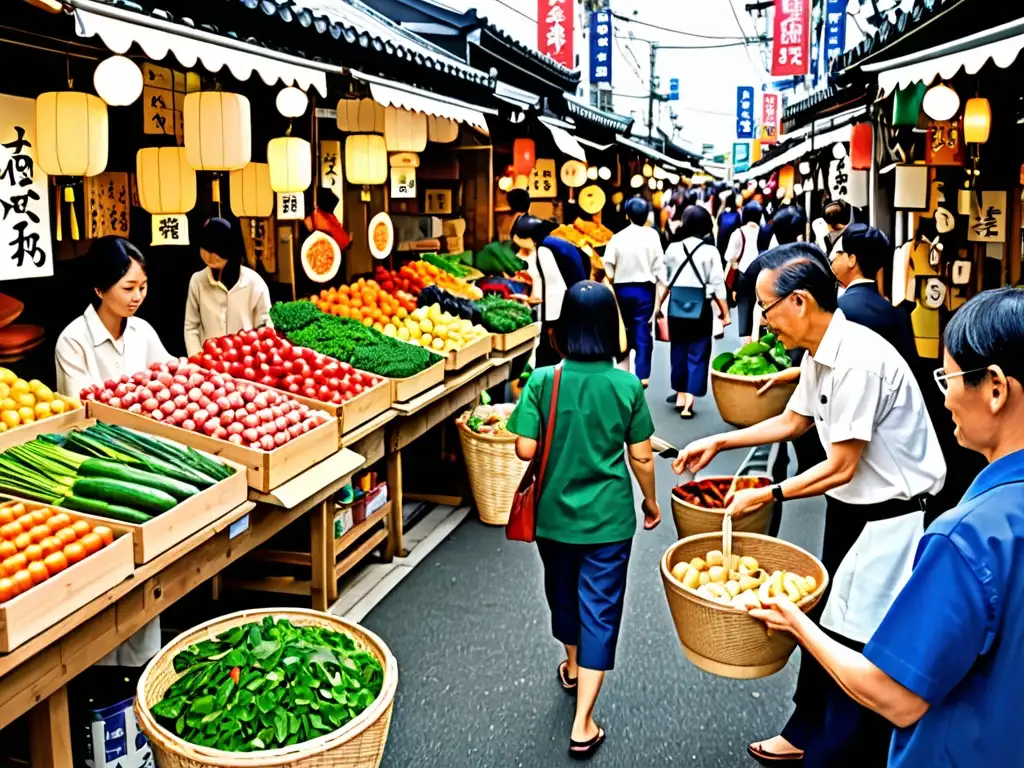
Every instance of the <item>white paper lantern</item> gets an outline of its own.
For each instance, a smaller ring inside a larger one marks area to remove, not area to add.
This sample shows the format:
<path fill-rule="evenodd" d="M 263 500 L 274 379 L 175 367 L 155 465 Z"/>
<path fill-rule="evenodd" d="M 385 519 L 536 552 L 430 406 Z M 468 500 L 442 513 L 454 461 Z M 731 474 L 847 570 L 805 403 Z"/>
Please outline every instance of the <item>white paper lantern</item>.
<path fill-rule="evenodd" d="M 387 148 L 383 137 L 376 134 L 357 134 L 347 137 L 345 144 L 345 171 L 346 179 L 349 183 L 359 185 L 373 185 L 386 183 L 388 176 L 388 161 Z"/>
<path fill-rule="evenodd" d="M 653 190 L 657 190 L 658 181 L 652 177 L 649 177 L 647 183 L 649 189 Z"/>
<path fill-rule="evenodd" d="M 957 112 L 960 106 L 960 99 L 957 93 L 951 88 L 942 82 L 927 91 L 922 102 L 922 108 L 925 114 L 933 120 L 942 121 L 950 120 Z"/>
<path fill-rule="evenodd" d="M 280 114 L 287 118 L 294 119 L 302 116 L 308 107 L 308 97 L 305 92 L 294 86 L 283 88 L 277 95 L 276 100 L 276 106 Z"/>
<path fill-rule="evenodd" d="M 398 153 L 394 153 L 389 156 L 389 166 L 395 168 L 418 168 L 420 165 L 420 159 L 418 154 L 411 152 L 402 152 Z"/>
<path fill-rule="evenodd" d="M 244 217 L 265 218 L 271 216 L 274 208 L 274 196 L 270 180 L 270 168 L 268 164 L 251 162 L 242 169 L 230 173 L 230 198 L 232 214 L 240 218 Z"/>
<path fill-rule="evenodd" d="M 458 139 L 459 131 L 459 125 L 457 121 L 443 117 L 427 116 L 427 133 L 429 141 L 437 143 L 450 143 L 454 142 Z"/>
<path fill-rule="evenodd" d="M 810 163 L 806 161 L 801 161 L 798 168 L 800 174 L 806 176 L 811 173 L 811 167 Z"/>
<path fill-rule="evenodd" d="M 307 140 L 296 137 L 286 136 L 272 139 L 268 142 L 267 153 L 271 188 L 275 192 L 283 194 L 304 192 L 312 183 L 312 173 L 311 146 Z"/>
<path fill-rule="evenodd" d="M 200 91 L 185 95 L 183 108 L 184 124 L 184 143 L 189 164 L 196 170 L 217 171 L 234 171 L 244 167 L 251 161 L 251 130 L 250 101 L 244 96 L 233 93 L 213 91 Z"/>
<path fill-rule="evenodd" d="M 197 187 L 196 172 L 188 163 L 185 150 L 179 147 L 152 147 L 139 150 L 137 154 L 136 167 L 139 202 L 142 208 L 152 214 L 174 214 L 187 213 L 195 207 L 197 199 Z"/>
<path fill-rule="evenodd" d="M 143 75 L 138 66 L 128 58 L 119 55 L 107 58 L 99 64 L 94 72 L 93 80 L 95 89 L 104 102 L 110 106 L 126 106 L 135 102 L 141 95 L 143 88 Z"/>
<path fill-rule="evenodd" d="M 384 136 L 388 152 L 421 152 L 426 148 L 427 138 L 427 120 L 425 114 L 408 110 L 390 107 L 385 110 Z"/>
<path fill-rule="evenodd" d="M 602 180 L 606 181 L 611 179 L 612 173 L 610 168 L 602 166 L 598 170 L 598 177 Z"/>
<path fill-rule="evenodd" d="M 101 173 L 106 169 L 108 152 L 108 121 L 107 106 L 99 97 L 81 92 L 66 91 L 42 93 L 36 100 L 36 163 L 49 176 L 76 176 L 91 177 Z"/>
<path fill-rule="evenodd" d="M 640 174 L 635 174 L 631 179 L 630 184 L 631 188 L 636 189 L 642 187 L 644 183 L 644 177 Z"/>
<path fill-rule="evenodd" d="M 642 175 L 646 178 L 652 177 L 654 173 L 654 169 L 652 165 L 646 162 L 642 167 Z"/>
<path fill-rule="evenodd" d="M 384 107 L 372 99 L 366 98 L 362 99 L 343 99 L 338 102 L 336 111 L 337 115 L 337 125 L 340 131 L 352 133 L 383 133 L 385 124 Z"/>

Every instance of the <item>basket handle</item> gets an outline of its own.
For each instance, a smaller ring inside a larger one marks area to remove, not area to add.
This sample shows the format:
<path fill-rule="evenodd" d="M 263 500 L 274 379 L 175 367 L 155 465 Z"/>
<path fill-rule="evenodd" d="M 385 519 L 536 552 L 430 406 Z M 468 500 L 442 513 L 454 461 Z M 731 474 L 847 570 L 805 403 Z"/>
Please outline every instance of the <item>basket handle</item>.
<path fill-rule="evenodd" d="M 732 516 L 727 507 L 723 512 L 722 529 L 722 541 L 723 565 L 725 566 L 727 575 L 731 572 L 732 554 Z M 727 500 L 734 492 L 740 475 L 735 475 L 725 496 Z"/>

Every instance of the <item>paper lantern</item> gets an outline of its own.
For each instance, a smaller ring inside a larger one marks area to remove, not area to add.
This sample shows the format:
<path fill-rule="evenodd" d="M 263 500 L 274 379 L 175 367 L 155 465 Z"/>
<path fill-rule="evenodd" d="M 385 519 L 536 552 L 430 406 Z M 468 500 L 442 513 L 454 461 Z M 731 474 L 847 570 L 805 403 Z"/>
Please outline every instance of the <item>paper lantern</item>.
<path fill-rule="evenodd" d="M 598 170 L 597 166 L 590 166 L 587 170 L 587 178 L 590 180 L 598 180 Z"/>
<path fill-rule="evenodd" d="M 507 192 L 512 189 L 513 185 L 513 178 L 508 176 L 503 176 L 498 179 L 497 184 L 498 188 L 503 191 Z"/>
<path fill-rule="evenodd" d="M 525 175 L 529 175 L 532 171 L 536 163 L 536 149 L 534 140 L 526 138 L 519 138 L 514 141 L 513 148 L 513 165 L 516 174 Z"/>
<path fill-rule="evenodd" d="M 286 136 L 272 139 L 268 142 L 267 151 L 271 187 L 274 192 L 285 194 L 302 192 L 309 188 L 312 180 L 311 145 L 307 140 L 296 137 Z"/>
<path fill-rule="evenodd" d="M 197 187 L 196 172 L 188 162 L 185 150 L 179 147 L 152 147 L 139 150 L 137 154 L 136 167 L 139 202 L 142 208 L 152 214 L 175 214 L 186 213 L 195 207 L 197 199 Z"/>
<path fill-rule="evenodd" d="M 110 106 L 126 106 L 135 102 L 141 95 L 143 88 L 143 79 L 142 72 L 136 64 L 124 56 L 113 56 L 106 59 L 99 64 L 94 72 L 93 80 L 95 89 L 104 102 Z"/>
<path fill-rule="evenodd" d="M 106 169 L 108 150 L 108 118 L 106 104 L 99 97 L 81 92 L 66 91 L 42 93 L 36 100 L 36 163 L 49 176 L 96 176 Z"/>
<path fill-rule="evenodd" d="M 587 180 L 587 166 L 583 162 L 576 160 L 568 160 L 562 166 L 560 172 L 560 177 L 563 184 L 570 188 L 578 188 L 583 186 Z"/>
<path fill-rule="evenodd" d="M 529 185 L 529 176 L 522 174 L 518 174 L 515 178 L 513 188 L 520 189 L 528 189 Z"/>
<path fill-rule="evenodd" d="M 632 176 L 630 183 L 631 188 L 636 189 L 641 188 L 644 184 L 644 177 L 640 174 L 636 174 Z"/>
<path fill-rule="evenodd" d="M 653 177 L 654 173 L 654 169 L 652 165 L 646 162 L 642 167 L 642 174 L 645 178 L 649 178 Z"/>
<path fill-rule="evenodd" d="M 799 164 L 799 171 L 802 176 L 808 176 L 811 172 L 811 167 L 810 162 L 804 161 Z"/>
<path fill-rule="evenodd" d="M 648 189 L 649 187 L 652 191 L 657 189 L 658 181 L 652 177 L 647 180 Z"/>
<path fill-rule="evenodd" d="M 232 214 L 240 218 L 244 217 L 265 218 L 271 216 L 274 208 L 274 197 L 270 179 L 270 168 L 268 164 L 251 162 L 242 169 L 230 173 L 230 198 Z"/>
<path fill-rule="evenodd" d="M 340 131 L 354 133 L 383 133 L 385 124 L 384 107 L 372 99 L 366 98 L 362 99 L 341 99 L 337 105 L 337 125 Z"/>
<path fill-rule="evenodd" d="M 375 134 L 357 134 L 347 137 L 345 144 L 345 167 L 346 179 L 350 184 L 365 185 L 385 184 L 388 177 L 388 159 L 386 143 L 382 136 Z"/>
<path fill-rule="evenodd" d="M 196 170 L 217 171 L 239 170 L 251 161 L 251 131 L 250 102 L 245 96 L 228 92 L 200 91 L 185 95 L 183 108 L 184 124 L 184 143 L 189 164 Z"/>
<path fill-rule="evenodd" d="M 397 152 L 421 152 L 426 148 L 427 138 L 427 124 L 426 115 L 422 113 L 393 107 L 385 109 L 384 136 L 388 151 Z"/>
<path fill-rule="evenodd" d="M 992 117 L 991 106 L 989 100 L 985 98 L 971 98 L 966 103 L 964 113 L 964 135 L 966 143 L 973 143 L 982 144 L 987 142 L 990 136 Z"/>
<path fill-rule="evenodd" d="M 603 166 L 598 169 L 598 177 L 602 180 L 607 181 L 611 179 L 612 173 L 611 169 L 607 167 Z M 678 176 L 677 181 L 673 183 L 678 183 Z"/>
<path fill-rule="evenodd" d="M 793 188 L 795 180 L 795 170 L 793 166 L 787 165 L 782 168 L 779 173 L 779 179 L 778 184 L 780 189 L 789 194 Z"/>
<path fill-rule="evenodd" d="M 459 131 L 459 125 L 457 121 L 443 117 L 427 116 L 427 136 L 429 141 L 437 143 L 450 143 L 454 142 L 458 139 Z"/>
<path fill-rule="evenodd" d="M 957 93 L 943 82 L 929 89 L 923 97 L 922 108 L 925 114 L 932 119 L 941 121 L 950 120 L 957 112 L 960 106 L 960 99 Z"/>
<path fill-rule="evenodd" d="M 587 186 L 580 191 L 578 199 L 578 206 L 585 212 L 592 215 L 599 213 L 604 208 L 606 201 L 606 196 L 603 190 L 599 186 L 591 184 Z"/>
<path fill-rule="evenodd" d="M 298 118 L 304 114 L 308 106 L 308 97 L 305 92 L 298 88 L 293 86 L 289 86 L 278 92 L 276 99 L 276 106 L 280 114 L 287 118 Z"/>
<path fill-rule="evenodd" d="M 871 168 L 873 153 L 873 125 L 868 122 L 862 122 L 854 125 L 851 130 L 850 152 L 851 166 L 854 170 L 867 170 Z"/>
<path fill-rule="evenodd" d="M 929 186 L 928 175 L 929 167 L 922 165 L 900 165 L 895 167 L 895 183 L 894 208 L 901 210 L 927 210 Z"/>
<path fill-rule="evenodd" d="M 897 90 L 894 97 L 893 116 L 893 127 L 908 126 L 916 126 L 920 118 L 921 106 L 926 86 L 919 82 L 911 86 Z"/>
<path fill-rule="evenodd" d="M 420 165 L 420 159 L 418 154 L 411 152 L 402 152 L 389 155 L 389 165 L 393 168 L 418 168 Z"/>

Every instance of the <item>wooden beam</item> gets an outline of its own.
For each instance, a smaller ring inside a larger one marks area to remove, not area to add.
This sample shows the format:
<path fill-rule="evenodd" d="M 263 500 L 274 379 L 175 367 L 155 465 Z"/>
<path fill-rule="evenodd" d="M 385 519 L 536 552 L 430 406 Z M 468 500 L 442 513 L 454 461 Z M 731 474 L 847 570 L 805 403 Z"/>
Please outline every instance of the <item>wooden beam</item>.
<path fill-rule="evenodd" d="M 31 763 L 34 768 L 67 768 L 73 765 L 71 745 L 71 737 L 67 691 L 65 687 L 61 687 L 53 694 L 32 709 L 29 714 L 29 730 Z"/>
<path fill-rule="evenodd" d="M 334 571 L 334 579 L 339 579 L 352 568 L 360 562 L 382 542 L 387 538 L 388 532 L 384 528 L 377 531 L 356 549 L 336 565 Z"/>
<path fill-rule="evenodd" d="M 328 588 L 329 564 L 334 564 L 333 531 L 333 504 L 331 499 L 326 499 L 310 512 L 310 546 L 312 577 L 311 575 L 310 595 L 313 609 L 326 612 L 329 606 Z"/>
<path fill-rule="evenodd" d="M 384 562 L 391 562 L 395 556 L 404 556 L 403 541 L 404 518 L 403 513 L 402 468 L 402 458 L 400 450 L 392 450 L 386 456 L 386 480 L 391 500 L 391 511 L 388 517 L 388 538 L 383 558 Z"/>

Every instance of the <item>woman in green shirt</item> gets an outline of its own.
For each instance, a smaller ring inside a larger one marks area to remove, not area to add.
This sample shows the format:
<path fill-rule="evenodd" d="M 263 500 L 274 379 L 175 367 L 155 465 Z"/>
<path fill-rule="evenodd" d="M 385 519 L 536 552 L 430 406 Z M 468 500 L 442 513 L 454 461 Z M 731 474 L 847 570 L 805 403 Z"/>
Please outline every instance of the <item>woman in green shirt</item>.
<path fill-rule="evenodd" d="M 618 306 L 613 292 L 605 285 L 586 280 L 573 286 L 566 295 L 554 342 L 563 359 L 553 438 L 537 510 L 536 531 L 554 637 L 565 645 L 567 659 L 558 666 L 559 682 L 565 690 L 577 693 L 576 714 L 570 739 L 569 756 L 578 760 L 591 757 L 606 737 L 593 718 L 593 711 L 606 671 L 612 669 L 621 618 L 631 541 L 637 527 L 632 485 L 626 469 L 626 457 L 643 493 L 644 527 L 649 530 L 659 525 L 661 514 L 655 496 L 654 464 L 651 443 L 654 427 L 640 380 L 612 364 L 622 347 Z M 507 426 L 517 437 L 516 452 L 525 461 L 534 456 L 550 407 L 555 367 L 535 369 Z"/>

